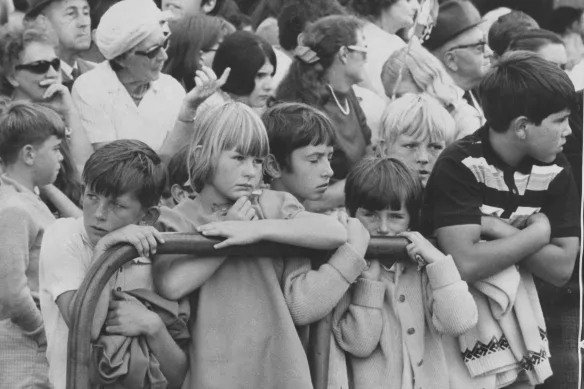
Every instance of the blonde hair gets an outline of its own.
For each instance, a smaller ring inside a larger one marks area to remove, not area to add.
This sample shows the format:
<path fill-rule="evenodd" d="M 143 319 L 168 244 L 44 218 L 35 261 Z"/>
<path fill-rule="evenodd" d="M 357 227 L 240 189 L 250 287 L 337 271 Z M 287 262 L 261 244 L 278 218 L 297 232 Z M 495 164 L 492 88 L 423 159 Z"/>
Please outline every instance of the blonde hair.
<path fill-rule="evenodd" d="M 384 88 L 386 95 L 391 98 L 395 89 L 399 76 L 399 70 L 403 65 L 402 79 L 407 79 L 417 86 L 421 91 L 427 93 L 438 100 L 449 111 L 455 107 L 460 99 L 459 93 L 452 78 L 446 71 L 442 63 L 431 53 L 419 44 L 412 44 L 410 48 L 404 47 L 392 53 L 384 64 L 381 75 Z"/>
<path fill-rule="evenodd" d="M 243 155 L 264 158 L 269 154 L 269 141 L 265 126 L 258 115 L 250 108 L 244 104 L 236 102 L 232 102 L 210 108 L 197 114 L 194 126 L 194 136 L 191 142 L 187 161 L 191 185 L 198 193 L 213 178 L 219 156 L 225 150 L 235 150 Z"/>
<path fill-rule="evenodd" d="M 382 124 L 379 136 L 379 140 L 385 143 L 385 147 L 378 147 L 378 150 L 383 154 L 385 148 L 394 144 L 399 136 L 403 134 L 418 139 L 425 139 L 429 138 L 431 142 L 444 141 L 446 145 L 450 144 L 454 139 L 455 131 L 456 126 L 454 120 L 445 108 L 434 98 L 427 94 L 420 94 L 406 93 L 401 97 L 389 103 L 382 116 Z"/>

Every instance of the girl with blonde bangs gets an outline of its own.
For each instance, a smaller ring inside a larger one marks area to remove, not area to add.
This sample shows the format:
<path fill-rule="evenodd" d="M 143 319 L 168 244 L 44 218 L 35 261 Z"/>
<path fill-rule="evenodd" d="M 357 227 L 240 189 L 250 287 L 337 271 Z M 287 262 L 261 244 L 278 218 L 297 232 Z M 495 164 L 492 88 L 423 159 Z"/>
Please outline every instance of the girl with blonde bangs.
<path fill-rule="evenodd" d="M 390 98 L 399 97 L 406 93 L 426 93 L 438 100 L 454 119 L 456 126 L 454 140 L 459 139 L 476 131 L 481 125 L 481 120 L 476 111 L 466 103 L 461 92 L 438 59 L 416 41 L 409 47 L 404 47 L 392 53 L 383 66 L 381 75 L 386 95 Z M 399 73 L 402 68 L 401 77 Z"/>
<path fill-rule="evenodd" d="M 154 276 L 158 292 L 168 299 L 178 299 L 196 292 L 197 303 L 193 305 L 195 319 L 190 325 L 191 335 L 189 369 L 183 387 L 218 389 L 236 387 L 289 389 L 312 386 L 307 359 L 288 307 L 296 297 L 282 293 L 286 263 L 282 257 L 274 258 L 249 256 L 199 258 L 195 260 L 190 256 L 162 255 L 154 259 Z M 188 158 L 188 165 L 191 183 L 199 194 L 193 199 L 185 199 L 173 209 L 163 209 L 158 228 L 163 231 L 182 232 L 197 232 L 205 236 L 227 238 L 214 246 L 218 249 L 233 245 L 244 245 L 266 240 L 317 249 L 335 249 L 347 240 L 346 228 L 335 218 L 306 212 L 300 203 L 289 193 L 258 189 L 263 173 L 263 161 L 269 152 L 267 132 L 259 117 L 245 104 L 234 102 L 205 110 L 197 118 Z"/>
<path fill-rule="evenodd" d="M 423 93 L 419 94 L 407 93 L 401 97 L 391 102 L 387 107 L 382 117 L 382 124 L 377 151 L 380 156 L 396 158 L 402 161 L 412 170 L 418 174 L 424 186 L 425 185 L 436 161 L 441 152 L 454 140 L 455 128 L 454 120 L 440 102 L 428 94 Z"/>

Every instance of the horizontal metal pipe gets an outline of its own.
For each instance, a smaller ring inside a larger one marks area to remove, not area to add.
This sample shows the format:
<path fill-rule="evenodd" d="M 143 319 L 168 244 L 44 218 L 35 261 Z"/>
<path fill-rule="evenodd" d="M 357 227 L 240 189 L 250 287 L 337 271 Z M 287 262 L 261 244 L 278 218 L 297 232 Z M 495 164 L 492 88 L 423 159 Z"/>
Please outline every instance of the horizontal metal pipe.
<path fill-rule="evenodd" d="M 138 256 L 136 250 L 131 245 L 120 245 L 109 250 L 92 265 L 77 293 L 68 342 L 67 389 L 89 389 L 90 337 L 91 327 L 98 299 L 111 276 L 126 263 Z M 165 243 L 158 246 L 157 254 L 191 254 L 195 256 L 212 256 L 273 257 L 308 256 L 318 262 L 324 263 L 327 259 L 326 252 L 269 242 L 265 242 L 244 246 L 235 246 L 218 250 L 213 246 L 221 240 L 209 239 L 197 234 L 163 233 Z M 385 237 L 383 238 L 371 238 L 366 256 L 368 258 L 379 258 L 384 265 L 391 266 L 399 258 L 405 258 L 406 254 L 405 248 L 408 242 L 404 237 Z M 326 383 L 326 370 L 329 365 L 322 362 L 328 361 L 328 351 L 330 335 L 330 322 L 324 328 L 329 328 L 328 339 L 322 339 L 311 349 L 314 354 L 312 361 L 318 365 L 312 367 L 313 374 L 318 370 L 318 387 Z M 327 336 L 325 330 L 322 336 Z"/>

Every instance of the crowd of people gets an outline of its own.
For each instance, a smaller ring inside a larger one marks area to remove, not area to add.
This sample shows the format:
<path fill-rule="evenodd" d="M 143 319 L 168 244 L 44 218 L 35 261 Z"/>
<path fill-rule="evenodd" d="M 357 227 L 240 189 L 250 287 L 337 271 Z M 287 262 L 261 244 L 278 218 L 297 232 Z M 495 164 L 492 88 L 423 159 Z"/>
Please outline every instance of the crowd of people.
<path fill-rule="evenodd" d="M 547 29 L 521 10 L 500 9 L 482 16 L 470 0 L 1 0 L 0 31 L 0 388 L 67 388 L 68 337 L 77 293 L 91 266 L 116 244 L 132 244 L 139 256 L 116 272 L 99 298 L 91 330 L 90 383 L 98 388 L 313 388 L 306 347 L 312 328 L 324 319 L 332 322 L 328 370 L 328 388 L 465 389 L 576 388 L 567 372 L 579 370 L 577 354 L 564 355 L 564 340 L 579 315 L 577 294 L 564 286 L 578 278 L 577 258 L 580 252 L 584 75 L 584 11 L 568 7 L 555 8 Z M 164 232 L 190 233 L 218 239 L 215 249 L 268 241 L 314 249 L 315 257 L 159 255 L 156 248 L 165 243 Z M 403 256 L 384 258 L 366 256 L 370 237 L 402 237 L 408 242 Z"/>

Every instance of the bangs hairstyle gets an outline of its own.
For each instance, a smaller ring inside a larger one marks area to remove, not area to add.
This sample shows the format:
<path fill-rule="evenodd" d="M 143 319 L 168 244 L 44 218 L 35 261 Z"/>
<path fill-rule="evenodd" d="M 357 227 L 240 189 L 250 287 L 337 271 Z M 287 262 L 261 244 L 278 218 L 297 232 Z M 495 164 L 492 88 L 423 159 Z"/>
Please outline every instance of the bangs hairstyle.
<path fill-rule="evenodd" d="M 565 72 L 556 65 L 541 58 L 537 54 L 526 51 L 513 51 L 505 54 L 484 77 L 479 86 L 479 93 L 485 117 L 488 123 L 494 131 L 502 133 L 507 131 L 512 121 L 522 116 L 526 117 L 532 124 L 539 125 L 549 115 L 563 111 L 576 109 L 576 93 L 572 82 Z"/>
<path fill-rule="evenodd" d="M 0 158 L 5 164 L 9 165 L 14 163 L 18 159 L 18 155 L 24 146 L 31 145 L 35 147 L 40 146 L 53 135 L 59 139 L 65 139 L 66 127 L 62 119 L 56 112 L 51 109 L 35 103 L 29 102 L 14 102 L 10 103 L 6 101 L 0 106 Z"/>
<path fill-rule="evenodd" d="M 95 151 L 86 162 L 82 175 L 83 184 L 93 192 L 107 197 L 111 196 L 115 198 L 128 193 L 134 194 L 144 209 L 158 204 L 167 182 L 167 175 L 166 168 L 159 156 L 151 148 L 141 141 L 124 139 L 108 143 Z"/>
<path fill-rule="evenodd" d="M 393 145 L 401 134 L 417 139 L 428 139 L 432 142 L 444 141 L 447 146 L 454 140 L 456 125 L 452 117 L 439 101 L 427 94 L 420 94 L 406 93 L 401 97 L 389 103 L 382 116 L 382 124 L 379 135 L 379 140 L 385 142 L 387 146 Z"/>
<path fill-rule="evenodd" d="M 207 183 L 213 178 L 219 156 L 224 151 L 234 150 L 245 156 L 252 156 L 258 158 L 265 158 L 269 153 L 269 142 L 265 127 L 261 120 L 253 110 L 244 104 L 236 102 L 230 102 L 207 110 L 197 115 L 194 126 L 194 136 L 192 140 L 188 156 L 188 167 L 191 185 L 199 193 Z"/>
<path fill-rule="evenodd" d="M 277 66 L 276 55 L 269 42 L 253 33 L 245 31 L 237 31 L 230 35 L 226 36 L 216 52 L 212 65 L 212 69 L 219 78 L 227 68 L 232 68 L 226 83 L 220 88 L 224 91 L 239 96 L 246 96 L 252 93 L 255 88 L 255 79 L 259 70 L 268 62 L 273 66 L 272 76 L 275 74 Z"/>
<path fill-rule="evenodd" d="M 346 178 L 345 191 L 345 204 L 350 216 L 354 217 L 358 208 L 362 208 L 372 211 L 379 211 L 387 209 L 399 211 L 404 203 L 410 217 L 410 228 L 414 230 L 419 229 L 420 211 L 422 206 L 423 190 L 422 183 L 405 164 L 395 158 L 384 158 L 370 157 L 362 160 L 354 166 Z"/>
<path fill-rule="evenodd" d="M 187 15 L 169 22 L 169 26 L 172 34 L 167 52 L 168 58 L 163 68 L 163 72 L 172 76 L 184 85 L 186 90 L 192 90 L 195 86 L 195 80 L 196 71 L 200 69 L 201 52 L 207 51 L 223 39 L 225 36 L 235 32 L 232 26 L 219 17 L 215 17 L 202 14 L 197 14 L 193 15 Z"/>
<path fill-rule="evenodd" d="M 301 103 L 280 103 L 266 110 L 262 116 L 262 120 L 265 126 L 268 135 L 271 154 L 274 156 L 281 168 L 286 168 L 290 166 L 290 157 L 293 151 L 310 145 L 315 146 L 321 145 L 332 146 L 335 144 L 336 138 L 333 125 L 326 115 L 311 106 Z"/>

